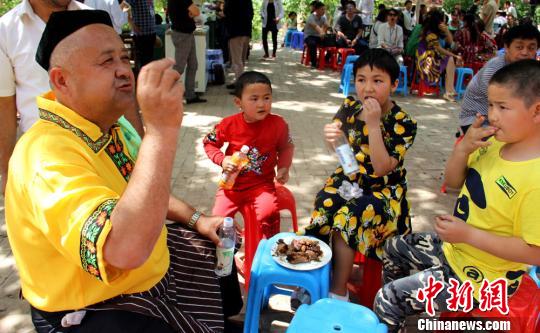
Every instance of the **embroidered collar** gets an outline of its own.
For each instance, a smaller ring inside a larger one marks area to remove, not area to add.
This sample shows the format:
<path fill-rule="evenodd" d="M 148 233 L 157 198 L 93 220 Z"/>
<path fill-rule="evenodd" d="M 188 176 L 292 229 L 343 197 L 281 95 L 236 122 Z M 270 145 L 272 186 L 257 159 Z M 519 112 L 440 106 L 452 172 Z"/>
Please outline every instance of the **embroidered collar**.
<path fill-rule="evenodd" d="M 87 146 L 97 153 L 104 148 L 111 138 L 110 133 L 102 133 L 100 128 L 98 126 L 67 107 L 57 102 L 54 93 L 51 91 L 49 92 L 37 97 L 37 103 L 39 110 L 39 115 L 42 120 L 51 122 L 71 132 L 84 141 Z M 115 124 L 111 129 L 115 129 L 119 125 Z"/>

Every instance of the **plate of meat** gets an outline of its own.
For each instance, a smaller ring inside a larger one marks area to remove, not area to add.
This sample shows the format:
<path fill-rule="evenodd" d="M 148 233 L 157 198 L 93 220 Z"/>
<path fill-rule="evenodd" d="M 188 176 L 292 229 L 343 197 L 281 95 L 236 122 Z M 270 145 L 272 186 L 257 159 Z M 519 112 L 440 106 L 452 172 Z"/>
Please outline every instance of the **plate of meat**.
<path fill-rule="evenodd" d="M 327 264 L 330 260 L 332 256 L 332 252 L 329 246 L 325 243 L 315 238 L 307 236 L 300 236 L 293 235 L 280 238 L 272 248 L 271 253 L 274 260 L 279 264 L 287 268 L 295 270 L 311 270 L 320 268 Z"/>

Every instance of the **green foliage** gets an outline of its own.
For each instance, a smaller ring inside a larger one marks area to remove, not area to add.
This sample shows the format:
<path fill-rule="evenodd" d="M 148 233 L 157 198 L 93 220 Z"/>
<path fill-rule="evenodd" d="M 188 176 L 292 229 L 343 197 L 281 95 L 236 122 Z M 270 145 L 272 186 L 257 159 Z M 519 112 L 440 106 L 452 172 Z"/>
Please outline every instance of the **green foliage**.
<path fill-rule="evenodd" d="M 309 3 L 313 0 L 283 0 L 284 4 L 285 16 L 289 11 L 294 11 L 298 13 L 298 22 L 305 22 L 310 13 L 309 10 Z M 260 8 L 263 0 L 253 0 L 254 13 L 253 26 L 253 33 L 252 37 L 255 41 L 260 39 L 262 27 L 261 28 Z M 456 3 L 460 3 L 463 9 L 469 8 L 472 4 L 474 0 L 443 0 L 443 8 L 449 13 Z M 513 0 L 520 18 L 529 16 L 530 10 L 530 6 L 521 0 Z M 327 18 L 332 19 L 335 9 L 340 5 L 340 0 L 322 0 L 326 7 L 326 12 Z M 0 0 L 0 16 L 4 14 L 22 1 L 20 0 Z M 380 3 L 384 3 L 388 7 L 402 7 L 405 0 L 375 0 L 375 10 Z M 163 15 L 167 0 L 155 0 L 155 6 L 156 12 Z M 540 7 L 538 7 L 536 14 L 537 22 L 540 15 Z M 504 0 L 500 1 L 502 7 Z"/>
<path fill-rule="evenodd" d="M 252 24 L 252 40 L 259 40 L 261 39 L 262 31 L 262 22 L 260 14 L 260 10 L 262 5 L 262 0 L 253 0 L 253 10 L 254 12 Z"/>
<path fill-rule="evenodd" d="M 452 13 L 451 12 L 456 4 L 460 4 L 463 11 L 464 10 L 465 11 L 472 6 L 473 2 L 473 0 L 446 0 L 444 1 L 443 2 L 443 6 L 444 10 L 448 13 Z"/>
<path fill-rule="evenodd" d="M 21 2 L 21 0 L 0 0 L 0 16 L 4 15 L 7 12 Z"/>
<path fill-rule="evenodd" d="M 446 12 L 449 13 L 451 12 L 455 4 L 460 3 L 462 10 L 467 10 L 473 4 L 473 0 L 443 0 L 443 7 Z M 519 19 L 530 16 L 530 5 L 525 3 L 521 0 L 510 0 L 513 2 L 518 13 Z M 499 2 L 501 11 L 504 9 L 504 4 L 505 0 L 500 0 Z M 535 9 L 537 9 L 535 17 L 538 23 L 538 19 L 540 8 L 539 6 Z M 479 11 L 482 6 L 479 6 Z"/>

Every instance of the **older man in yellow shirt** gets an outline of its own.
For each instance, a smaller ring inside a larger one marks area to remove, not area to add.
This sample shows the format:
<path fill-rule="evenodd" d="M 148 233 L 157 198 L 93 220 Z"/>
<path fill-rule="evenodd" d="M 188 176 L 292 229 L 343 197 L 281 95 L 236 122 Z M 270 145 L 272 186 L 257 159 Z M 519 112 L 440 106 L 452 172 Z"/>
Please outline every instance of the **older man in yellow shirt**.
<path fill-rule="evenodd" d="M 143 67 L 138 80 L 137 97 L 145 120 L 146 130 L 136 162 L 126 147 L 125 139 L 116 122 L 125 111 L 135 107 L 134 80 L 127 52 L 104 11 L 55 12 L 49 19 L 35 59 L 49 72 L 52 91 L 39 97 L 40 119 L 19 141 L 10 162 L 6 198 L 6 218 L 9 238 L 20 274 L 23 295 L 30 303 L 34 323 L 38 332 L 56 331 L 62 327 L 78 323 L 77 332 L 221 332 L 223 328 L 223 311 L 219 282 L 213 271 L 215 243 L 219 242 L 216 231 L 223 219 L 219 217 L 205 217 L 188 205 L 170 195 L 170 179 L 183 112 L 182 100 L 183 88 L 179 81 L 180 75 L 172 69 L 173 61 L 168 58 Z M 73 311 L 85 309 L 86 315 L 74 320 Z M 186 225 L 163 223 L 167 220 L 183 221 Z"/>

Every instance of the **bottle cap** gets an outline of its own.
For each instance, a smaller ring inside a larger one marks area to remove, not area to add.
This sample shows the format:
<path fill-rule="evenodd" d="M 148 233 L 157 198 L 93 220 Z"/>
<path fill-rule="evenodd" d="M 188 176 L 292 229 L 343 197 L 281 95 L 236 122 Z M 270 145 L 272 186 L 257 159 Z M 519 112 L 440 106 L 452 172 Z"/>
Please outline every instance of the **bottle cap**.
<path fill-rule="evenodd" d="M 247 154 L 249 151 L 250 150 L 249 146 L 245 145 L 242 146 L 240 151 L 245 154 Z"/>
<path fill-rule="evenodd" d="M 229 217 L 225 217 L 224 219 L 224 223 L 223 226 L 227 228 L 232 228 L 234 226 L 234 222 L 233 218 Z"/>

